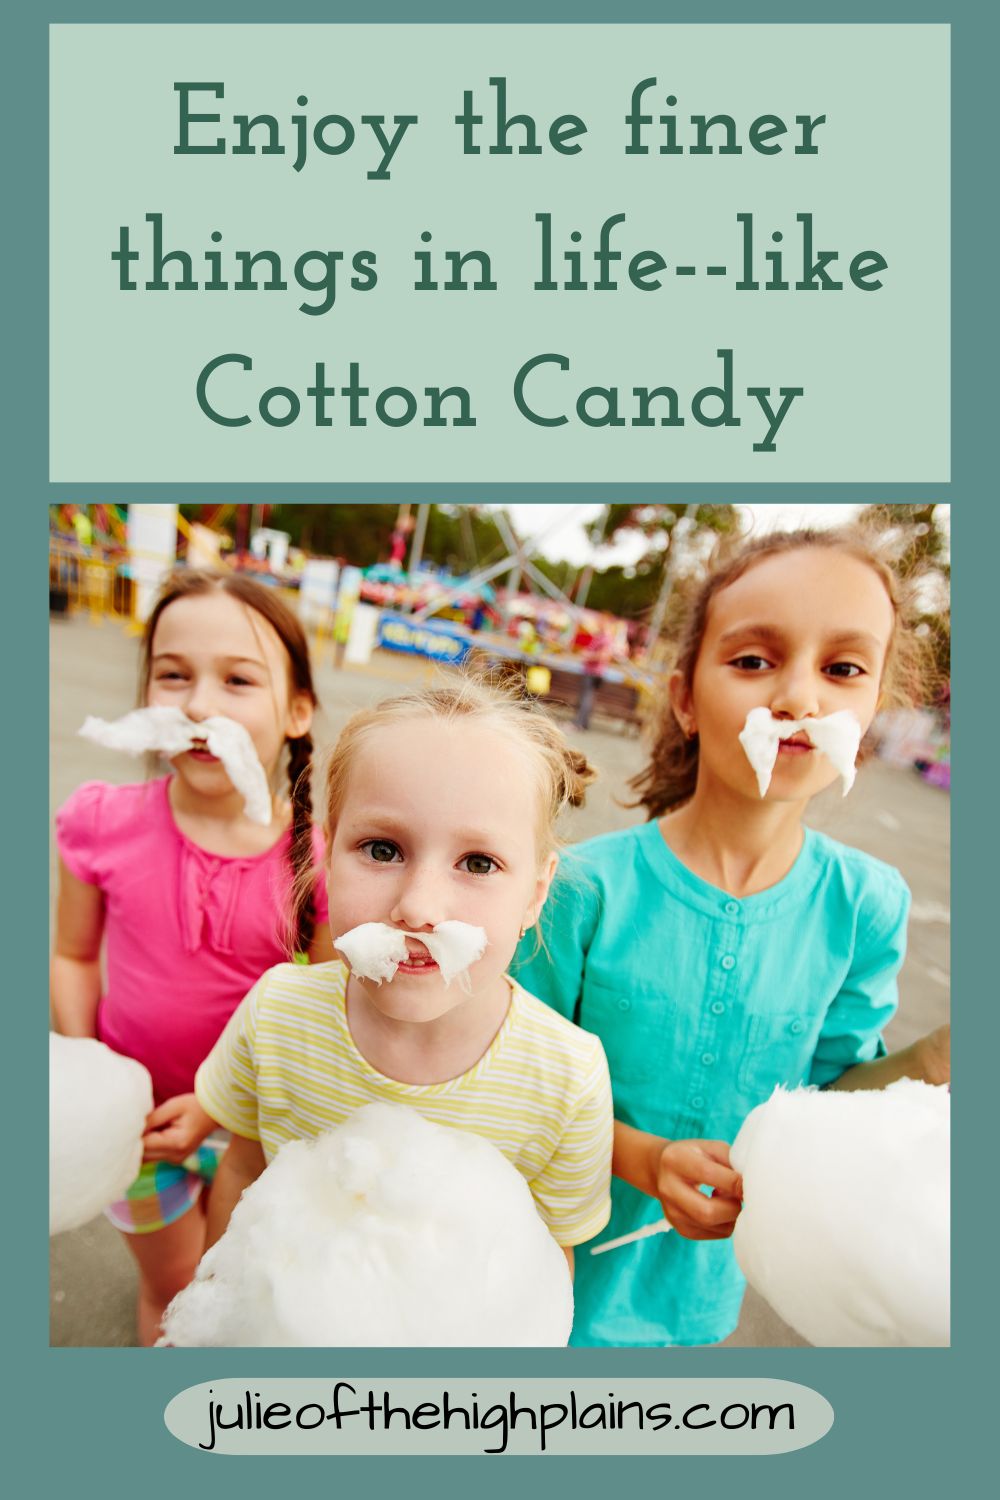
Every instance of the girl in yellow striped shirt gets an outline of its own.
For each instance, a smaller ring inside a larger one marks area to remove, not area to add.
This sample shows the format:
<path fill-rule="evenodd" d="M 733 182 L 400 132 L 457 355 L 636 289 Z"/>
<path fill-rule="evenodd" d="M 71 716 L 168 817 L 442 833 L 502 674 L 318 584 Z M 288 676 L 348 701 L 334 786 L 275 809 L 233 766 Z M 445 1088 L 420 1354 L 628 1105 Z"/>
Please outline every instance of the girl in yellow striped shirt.
<path fill-rule="evenodd" d="M 505 971 L 520 936 L 536 922 L 556 868 L 555 823 L 564 805 L 579 805 L 594 772 L 544 715 L 507 693 L 467 680 L 389 701 L 353 716 L 337 743 L 329 766 L 326 797 L 331 931 L 336 934 L 376 921 L 406 933 L 407 954 L 390 982 L 378 986 L 339 961 L 307 967 L 283 965 L 269 971 L 246 998 L 197 1076 L 196 1091 L 203 1108 L 234 1134 L 219 1170 L 209 1208 L 208 1244 L 219 1238 L 241 1193 L 286 1140 L 317 1135 L 374 1098 L 406 1103 L 438 1122 L 474 1131 L 492 1141 L 527 1179 L 541 1215 L 572 1265 L 572 1247 L 592 1237 L 608 1219 L 612 1114 L 607 1065 L 599 1042 L 517 987 Z M 447 984 L 419 935 L 455 919 L 486 930 L 487 949 L 468 971 L 470 990 Z"/>

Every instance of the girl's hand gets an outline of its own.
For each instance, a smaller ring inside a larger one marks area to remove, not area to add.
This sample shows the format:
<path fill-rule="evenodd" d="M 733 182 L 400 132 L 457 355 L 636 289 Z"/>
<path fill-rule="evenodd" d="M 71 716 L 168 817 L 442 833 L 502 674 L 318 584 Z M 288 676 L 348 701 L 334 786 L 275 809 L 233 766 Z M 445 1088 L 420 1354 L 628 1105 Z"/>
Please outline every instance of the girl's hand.
<path fill-rule="evenodd" d="M 915 1045 L 919 1058 L 920 1076 L 928 1083 L 938 1085 L 950 1083 L 950 1025 L 946 1024 L 919 1040 Z"/>
<path fill-rule="evenodd" d="M 730 1166 L 729 1147 L 725 1142 L 708 1140 L 683 1140 L 670 1142 L 660 1148 L 655 1168 L 657 1193 L 666 1216 L 677 1231 L 684 1237 L 705 1240 L 726 1238 L 731 1235 L 741 1207 L 742 1179 Z M 714 1189 L 710 1197 L 699 1191 L 702 1183 Z"/>
<path fill-rule="evenodd" d="M 189 1156 L 214 1128 L 216 1123 L 200 1106 L 194 1093 L 172 1097 L 154 1109 L 146 1119 L 143 1140 L 143 1160 L 148 1161 L 164 1161 L 179 1165 Z"/>

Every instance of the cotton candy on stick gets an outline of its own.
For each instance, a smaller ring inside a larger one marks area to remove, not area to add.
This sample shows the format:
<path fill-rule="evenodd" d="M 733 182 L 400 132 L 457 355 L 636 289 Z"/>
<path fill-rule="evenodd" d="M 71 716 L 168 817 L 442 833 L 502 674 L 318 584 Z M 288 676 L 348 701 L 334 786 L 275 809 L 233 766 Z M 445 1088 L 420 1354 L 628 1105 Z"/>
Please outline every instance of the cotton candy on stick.
<path fill-rule="evenodd" d="M 738 737 L 756 775 L 761 798 L 766 795 L 778 754 L 779 742 L 803 732 L 813 745 L 825 755 L 841 777 L 845 797 L 856 777 L 856 759 L 861 737 L 861 726 L 854 714 L 845 709 L 823 717 L 798 720 L 776 720 L 767 707 L 758 707 L 749 712 L 743 729 Z"/>
<path fill-rule="evenodd" d="M 949 1342 L 949 1090 L 903 1079 L 882 1091 L 780 1090 L 747 1117 L 731 1149 L 732 1164 L 743 1176 L 744 1204 L 732 1238 L 737 1258 L 749 1282 L 802 1337 L 820 1346 L 941 1346 Z"/>
<path fill-rule="evenodd" d="M 239 1202 L 225 1234 L 203 1258 L 192 1284 L 171 1303 L 164 1321 L 164 1341 L 176 1346 L 291 1347 L 565 1346 L 573 1316 L 572 1286 L 565 1257 L 539 1216 L 526 1181 L 493 1145 L 471 1133 L 437 1125 L 405 1106 L 376 1103 L 365 1106 L 337 1128 L 311 1141 L 289 1141 Z"/>
<path fill-rule="evenodd" d="M 101 1042 L 87 1038 L 71 1038 L 54 1034 L 50 1034 L 49 1123 L 49 1187 L 50 1235 L 80 1227 L 122 1196 L 140 1171 L 145 1120 L 154 1105 L 149 1071 L 135 1060 L 117 1054 Z"/>
<path fill-rule="evenodd" d="M 334 945 L 346 958 L 354 974 L 360 978 L 372 980 L 379 984 L 394 977 L 398 966 L 407 956 L 406 937 L 422 942 L 437 965 L 446 985 L 457 977 L 464 988 L 468 986 L 467 970 L 485 951 L 487 939 L 484 929 L 456 920 L 438 923 L 431 932 L 407 932 L 379 922 L 364 923 L 334 939 Z"/>
<path fill-rule="evenodd" d="M 95 743 L 134 755 L 158 752 L 170 758 L 183 753 L 197 744 L 203 745 L 220 760 L 233 786 L 244 798 L 246 815 L 252 821 L 267 827 L 272 817 L 271 795 L 266 773 L 257 756 L 253 741 L 244 726 L 224 716 L 212 716 L 200 722 L 191 721 L 178 707 L 154 706 L 133 710 L 114 722 L 88 716 L 79 732 L 81 736 Z"/>

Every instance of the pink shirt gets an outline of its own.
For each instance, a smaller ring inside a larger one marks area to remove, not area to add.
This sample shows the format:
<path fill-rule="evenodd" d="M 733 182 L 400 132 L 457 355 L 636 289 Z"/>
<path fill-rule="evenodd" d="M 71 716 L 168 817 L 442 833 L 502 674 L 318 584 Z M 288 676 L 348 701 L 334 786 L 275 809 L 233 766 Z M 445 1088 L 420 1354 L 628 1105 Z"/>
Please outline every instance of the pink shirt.
<path fill-rule="evenodd" d="M 101 889 L 105 900 L 106 988 L 98 1009 L 97 1036 L 115 1050 L 142 1062 L 151 1072 L 156 1101 L 192 1091 L 195 1073 L 241 1000 L 266 970 L 288 959 L 285 928 L 291 899 L 290 831 L 264 854 L 237 859 L 211 854 L 185 838 L 173 820 L 168 798 L 169 777 L 137 785 L 83 784 L 56 814 L 57 844 L 65 864 L 76 877 Z M 312 830 L 316 868 L 315 903 L 317 924 L 328 922 L 321 831 Z"/>

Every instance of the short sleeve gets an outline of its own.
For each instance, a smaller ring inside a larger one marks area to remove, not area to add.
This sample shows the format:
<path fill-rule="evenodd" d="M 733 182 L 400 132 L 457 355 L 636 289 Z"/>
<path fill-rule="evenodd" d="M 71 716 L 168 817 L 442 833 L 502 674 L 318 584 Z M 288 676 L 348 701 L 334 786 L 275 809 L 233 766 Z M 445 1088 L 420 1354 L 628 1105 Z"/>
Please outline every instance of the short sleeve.
<path fill-rule="evenodd" d="M 245 1138 L 259 1141 L 257 1081 L 255 1042 L 258 1003 L 266 984 L 266 975 L 248 994 L 231 1017 L 217 1043 L 197 1071 L 194 1090 L 200 1106 L 223 1127 Z"/>
<path fill-rule="evenodd" d="M 852 1066 L 886 1055 L 881 1033 L 898 1006 L 897 976 L 905 957 L 907 920 L 911 893 L 898 872 L 891 871 L 892 879 L 872 903 L 874 910 L 859 928 L 853 962 L 843 987 L 827 1011 L 815 1051 L 808 1082 L 819 1087 L 832 1082 Z"/>
<path fill-rule="evenodd" d="M 321 829 L 314 825 L 312 832 L 312 842 L 315 871 L 315 879 L 313 888 L 315 919 L 317 925 L 329 925 L 329 912 L 326 879 L 325 856 L 325 841 Z"/>
<path fill-rule="evenodd" d="M 600 892 L 593 879 L 570 851 L 564 858 L 541 914 L 537 930 L 530 930 L 520 942 L 511 965 L 511 973 L 524 988 L 571 1021 L 577 1021 L 587 954 L 597 929 L 600 904 Z"/>
<path fill-rule="evenodd" d="M 104 783 L 90 782 L 80 786 L 56 813 L 56 840 L 59 853 L 65 865 L 75 877 L 89 884 L 100 885 L 100 878 L 97 863 L 101 808 L 106 787 Z"/>
<path fill-rule="evenodd" d="M 574 1246 L 590 1239 L 607 1225 L 611 1210 L 610 1188 L 613 1135 L 612 1095 L 607 1061 L 600 1043 L 594 1038 L 591 1067 L 583 1081 L 577 1104 L 568 1120 L 556 1150 L 541 1173 L 529 1184 L 540 1212 L 557 1242 L 563 1246 Z"/>

